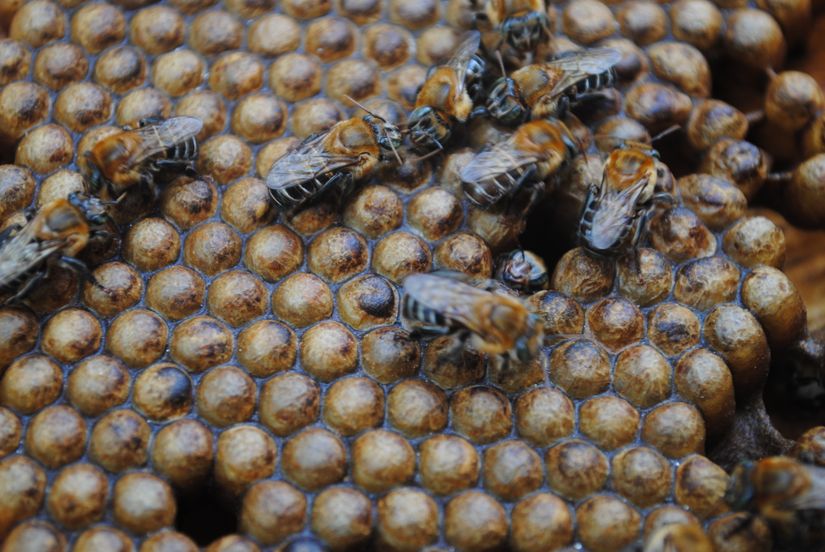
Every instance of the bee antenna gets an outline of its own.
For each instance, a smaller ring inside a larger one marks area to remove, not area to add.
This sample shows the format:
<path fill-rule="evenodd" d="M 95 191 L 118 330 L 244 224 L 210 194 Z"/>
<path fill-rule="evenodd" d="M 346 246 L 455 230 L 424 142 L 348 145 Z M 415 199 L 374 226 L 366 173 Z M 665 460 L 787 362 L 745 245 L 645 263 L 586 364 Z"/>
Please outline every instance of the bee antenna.
<path fill-rule="evenodd" d="M 757 110 L 751 111 L 745 114 L 745 118 L 749 124 L 753 124 L 761 122 L 765 117 L 765 112 L 761 108 Z"/>
<path fill-rule="evenodd" d="M 345 99 L 346 98 L 355 105 L 370 115 L 386 123 L 387 121 L 382 117 L 376 114 L 368 109 L 362 104 L 357 101 L 349 95 L 344 95 Z"/>
<path fill-rule="evenodd" d="M 393 153 L 396 158 L 399 165 L 403 165 L 403 161 L 398 152 L 392 141 L 389 137 L 389 135 L 385 129 L 384 133 L 387 138 L 387 140 Z"/>
<path fill-rule="evenodd" d="M 507 75 L 504 64 L 502 56 L 500 50 L 496 50 L 496 56 L 498 60 L 500 69 L 502 76 L 506 77 Z"/>
<path fill-rule="evenodd" d="M 680 125 L 672 125 L 657 134 L 651 138 L 651 143 L 654 143 L 659 140 L 667 136 L 680 129 Z"/>
<path fill-rule="evenodd" d="M 425 160 L 438 154 L 441 153 L 442 149 L 435 149 L 428 153 L 413 159 L 412 161 L 415 162 L 419 162 Z"/>
<path fill-rule="evenodd" d="M 780 183 L 786 182 L 790 181 L 793 177 L 794 173 L 793 171 L 784 171 L 780 172 L 768 173 L 767 179 L 769 182 Z"/>

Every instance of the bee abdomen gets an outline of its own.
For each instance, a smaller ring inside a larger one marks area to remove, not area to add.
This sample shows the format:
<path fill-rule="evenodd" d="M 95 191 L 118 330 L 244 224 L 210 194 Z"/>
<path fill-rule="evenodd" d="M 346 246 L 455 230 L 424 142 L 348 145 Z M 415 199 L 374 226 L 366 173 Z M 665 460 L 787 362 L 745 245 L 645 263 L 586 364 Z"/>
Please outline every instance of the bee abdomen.
<path fill-rule="evenodd" d="M 500 174 L 491 176 L 475 182 L 464 182 L 464 189 L 468 199 L 481 208 L 488 208 L 506 196 L 516 192 L 519 186 L 522 176 L 528 167 L 522 167 Z"/>
<path fill-rule="evenodd" d="M 450 325 L 446 317 L 441 313 L 434 309 L 427 307 L 409 295 L 405 295 L 402 308 L 403 317 L 420 322 L 427 326 L 434 327 L 447 327 Z"/>
<path fill-rule="evenodd" d="M 270 194 L 275 204 L 282 209 L 290 209 L 299 206 L 320 193 L 335 175 L 331 172 L 330 174 L 322 175 L 312 180 L 308 180 L 294 185 L 278 188 L 270 188 Z"/>
<path fill-rule="evenodd" d="M 167 148 L 166 155 L 167 159 L 173 159 L 189 161 L 197 160 L 198 155 L 198 145 L 197 140 L 193 135 L 185 140 L 176 143 Z"/>
<path fill-rule="evenodd" d="M 582 95 L 594 92 L 607 88 L 613 87 L 616 80 L 616 74 L 614 69 L 610 68 L 604 72 L 590 75 L 586 78 L 579 81 L 568 89 L 567 94 L 572 99 Z"/>

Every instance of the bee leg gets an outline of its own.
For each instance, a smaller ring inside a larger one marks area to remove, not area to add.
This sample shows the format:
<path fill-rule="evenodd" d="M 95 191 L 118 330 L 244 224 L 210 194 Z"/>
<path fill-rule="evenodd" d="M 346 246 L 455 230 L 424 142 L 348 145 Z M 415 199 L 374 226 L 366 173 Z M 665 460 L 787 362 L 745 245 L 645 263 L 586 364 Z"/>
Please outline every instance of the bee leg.
<path fill-rule="evenodd" d="M 563 95 L 558 101 L 556 110 L 557 110 L 556 115 L 558 119 L 564 119 L 569 111 L 570 105 L 570 99 L 568 95 Z"/>
<path fill-rule="evenodd" d="M 110 291 L 99 282 L 84 262 L 76 258 L 68 256 L 61 256 L 57 262 L 62 265 L 77 272 L 86 280 L 92 283 L 96 287 L 106 292 Z"/>
<path fill-rule="evenodd" d="M 0 233 L 0 244 L 1 244 L 8 240 L 14 232 L 18 231 L 23 227 L 18 224 L 12 224 L 1 232 Z"/>
<path fill-rule="evenodd" d="M 519 214 L 528 212 L 536 203 L 540 194 L 544 191 L 544 181 L 534 180 L 534 177 L 537 170 L 534 164 L 522 173 L 512 186 L 512 191 L 508 199 L 508 203 L 505 211 L 511 214 Z M 519 208 L 515 200 L 520 196 L 520 191 L 527 191 L 528 200 L 523 209 Z"/>
<path fill-rule="evenodd" d="M 150 117 L 146 118 L 138 120 L 138 125 L 140 128 L 161 123 L 163 119 L 156 117 Z"/>
<path fill-rule="evenodd" d="M 667 204 L 669 206 L 673 206 L 677 203 L 675 199 L 671 193 L 662 191 L 654 194 L 651 199 L 651 202 Z"/>
<path fill-rule="evenodd" d="M 545 183 L 539 180 L 533 182 L 526 186 L 526 190 L 528 193 L 528 198 L 524 210 L 525 213 L 529 213 L 540 200 L 543 197 L 545 189 Z"/>
<path fill-rule="evenodd" d="M 486 106 L 482 105 L 477 105 L 471 112 L 468 119 L 469 120 L 479 117 L 489 116 L 490 114 Z"/>
<path fill-rule="evenodd" d="M 39 270 L 28 278 L 12 296 L 6 299 L 6 303 L 17 303 L 19 302 L 45 278 L 47 272 Z"/>
<path fill-rule="evenodd" d="M 153 175 L 148 172 L 143 172 L 141 175 L 141 185 L 147 189 L 148 189 L 151 194 L 152 198 L 152 202 L 155 203 L 159 200 L 160 196 L 160 191 L 158 187 L 155 182 Z"/>
<path fill-rule="evenodd" d="M 470 333 L 467 331 L 458 331 L 453 336 L 452 342 L 448 348 L 442 351 L 441 357 L 455 364 L 463 364 L 463 354 L 466 347 L 466 342 L 470 337 Z"/>
<path fill-rule="evenodd" d="M 12 296 L 5 300 L 6 304 L 16 303 L 23 299 L 36 285 L 44 279 L 48 272 L 45 270 L 38 270 L 33 273 L 27 278 L 16 292 Z"/>
<path fill-rule="evenodd" d="M 725 537 L 727 540 L 740 533 L 744 530 L 750 528 L 755 520 L 755 516 L 749 512 L 745 517 L 741 518 L 737 522 L 730 530 L 726 532 Z"/>

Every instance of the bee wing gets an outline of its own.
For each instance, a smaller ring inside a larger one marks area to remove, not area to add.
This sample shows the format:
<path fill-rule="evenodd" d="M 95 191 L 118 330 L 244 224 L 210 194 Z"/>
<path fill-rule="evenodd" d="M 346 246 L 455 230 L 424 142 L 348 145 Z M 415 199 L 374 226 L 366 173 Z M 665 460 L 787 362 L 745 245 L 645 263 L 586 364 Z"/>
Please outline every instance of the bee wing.
<path fill-rule="evenodd" d="M 275 161 L 266 177 L 266 183 L 269 189 L 281 189 L 307 182 L 325 173 L 356 164 L 358 160 L 358 156 L 347 156 L 331 154 L 325 151 L 322 140 L 329 134 L 325 132 L 311 136 L 281 157 Z"/>
<path fill-rule="evenodd" d="M 593 215 L 592 224 L 594 231 L 594 246 L 598 248 L 603 249 L 615 243 L 622 232 L 635 217 L 637 210 L 637 205 L 639 196 L 649 180 L 649 176 L 645 175 L 637 181 L 634 185 L 627 189 L 619 191 L 610 188 L 603 179 L 599 193 L 601 206 Z"/>
<path fill-rule="evenodd" d="M 37 265 L 50 255 L 59 249 L 63 245 L 60 241 L 38 242 L 34 237 L 33 226 L 29 223 L 0 247 L 0 287 L 14 283 L 19 277 L 32 267 Z"/>
<path fill-rule="evenodd" d="M 461 180 L 468 183 L 479 182 L 508 172 L 514 169 L 540 161 L 538 157 L 531 153 L 525 152 L 517 146 L 516 141 L 511 138 L 483 150 L 476 154 L 470 162 L 461 169 L 460 176 Z"/>
<path fill-rule="evenodd" d="M 553 96 L 560 93 L 576 83 L 590 76 L 602 73 L 617 64 L 621 59 L 621 54 L 618 50 L 610 48 L 600 48 L 581 51 L 568 52 L 545 64 L 546 67 L 561 70 L 563 76 L 553 89 L 550 95 Z"/>
<path fill-rule="evenodd" d="M 413 295 L 418 302 L 442 314 L 449 319 L 457 322 L 471 330 L 476 331 L 478 324 L 473 313 L 473 305 L 479 300 L 486 300 L 491 293 L 465 283 L 464 278 L 441 275 L 437 274 L 415 274 L 407 277 L 404 281 L 405 292 Z"/>
<path fill-rule="evenodd" d="M 481 41 L 481 34 L 477 31 L 470 31 L 465 36 L 465 38 L 459 46 L 456 52 L 448 62 L 447 65 L 453 68 L 456 73 L 458 81 L 458 86 L 455 92 L 456 96 L 460 95 L 463 91 L 466 85 L 465 81 L 469 65 L 472 58 L 478 51 Z"/>
<path fill-rule="evenodd" d="M 197 135 L 204 125 L 199 118 L 182 116 L 167 119 L 157 124 L 151 124 L 134 130 L 141 138 L 142 149 L 135 159 L 136 164 L 163 151 L 176 144 L 180 143 Z"/>

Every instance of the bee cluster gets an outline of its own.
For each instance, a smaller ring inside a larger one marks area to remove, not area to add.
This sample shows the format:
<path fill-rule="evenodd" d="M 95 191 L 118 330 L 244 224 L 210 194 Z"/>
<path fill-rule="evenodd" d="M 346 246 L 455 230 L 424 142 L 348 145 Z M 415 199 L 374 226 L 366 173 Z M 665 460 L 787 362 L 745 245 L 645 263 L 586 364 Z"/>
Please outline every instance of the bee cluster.
<path fill-rule="evenodd" d="M 825 430 L 814 427 L 793 444 L 773 428 L 761 400 L 771 361 L 807 338 L 805 305 L 783 270 L 785 239 L 775 221 L 746 211 L 757 194 L 772 194 L 794 222 L 817 226 L 825 222 L 822 90 L 802 72 L 780 72 L 788 49 L 804 41 L 813 6 L 803 1 L 647 1 L 425 0 L 112 0 L 108 2 L 0 0 L 0 137 L 14 162 L 0 167 L 0 266 L 7 302 L 0 316 L 0 550 L 322 550 L 327 549 L 428 550 L 772 550 L 822 543 Z M 727 91 L 745 82 L 766 93 L 755 102 Z M 536 245 L 536 254 L 517 245 L 524 231 Z"/>

